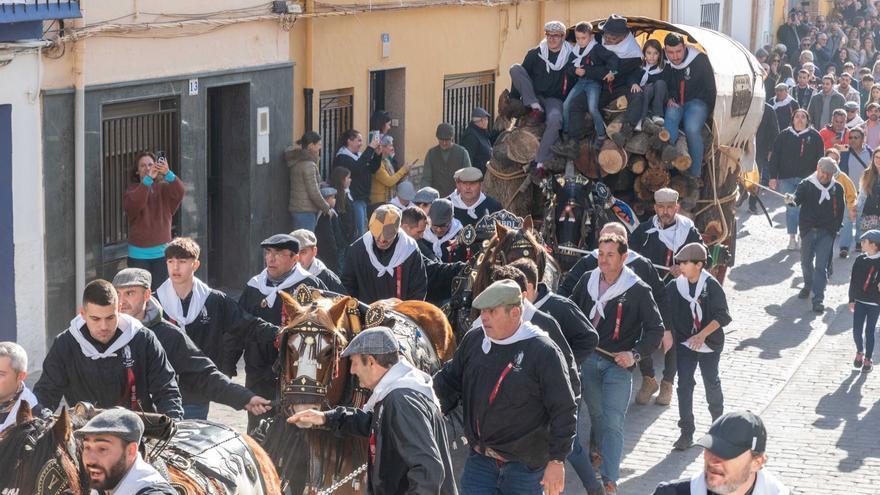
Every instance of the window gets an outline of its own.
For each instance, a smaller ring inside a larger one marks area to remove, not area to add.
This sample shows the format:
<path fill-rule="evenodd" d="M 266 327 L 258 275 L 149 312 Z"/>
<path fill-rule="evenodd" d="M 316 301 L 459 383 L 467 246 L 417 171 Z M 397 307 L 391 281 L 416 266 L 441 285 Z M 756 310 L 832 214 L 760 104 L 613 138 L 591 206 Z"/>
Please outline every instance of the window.
<path fill-rule="evenodd" d="M 483 107 L 490 115 L 490 123 L 494 116 L 495 84 L 495 76 L 493 71 L 445 76 L 444 82 L 443 121 L 454 126 L 456 131 L 455 138 L 457 143 L 462 132 L 469 124 L 472 112 L 475 107 Z"/>
<path fill-rule="evenodd" d="M 102 188 L 103 246 L 109 249 L 108 257 L 124 256 L 124 250 L 127 240 L 127 223 L 123 207 L 123 195 L 128 186 L 136 181 L 135 177 L 137 168 L 136 157 L 142 151 L 164 151 L 173 170 L 177 172 L 179 168 L 179 124 L 178 101 L 176 97 L 106 105 L 102 109 Z M 180 225 L 176 215 L 175 226 Z"/>
<path fill-rule="evenodd" d="M 347 130 L 353 128 L 353 90 L 351 88 L 342 90 L 322 91 L 319 98 L 320 103 L 319 132 L 322 137 L 323 144 L 321 154 L 320 166 L 322 177 L 327 178 L 336 152 L 343 143 L 339 142 L 340 136 Z"/>
<path fill-rule="evenodd" d="M 713 3 L 704 3 L 701 7 L 701 14 L 700 27 L 711 29 L 717 31 L 719 29 L 720 7 L 720 3 L 717 2 Z"/>

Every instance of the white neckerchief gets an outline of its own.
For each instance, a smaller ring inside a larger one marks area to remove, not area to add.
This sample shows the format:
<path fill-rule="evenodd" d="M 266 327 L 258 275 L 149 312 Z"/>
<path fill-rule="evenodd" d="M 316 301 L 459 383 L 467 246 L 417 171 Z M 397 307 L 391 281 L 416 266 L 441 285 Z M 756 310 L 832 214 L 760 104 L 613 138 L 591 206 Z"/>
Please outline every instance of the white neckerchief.
<path fill-rule="evenodd" d="M 683 69 L 689 66 L 692 61 L 702 52 L 696 49 L 686 45 L 687 54 L 684 59 L 680 64 L 675 64 L 668 60 L 669 65 L 677 70 Z"/>
<path fill-rule="evenodd" d="M 676 221 L 671 227 L 664 228 L 660 225 L 658 215 L 652 217 L 653 228 L 646 231 L 646 234 L 657 233 L 658 237 L 674 255 L 685 242 L 689 233 L 694 226 L 693 220 L 676 213 L 675 217 Z"/>
<path fill-rule="evenodd" d="M 356 161 L 360 159 L 361 153 L 355 153 L 350 150 L 347 146 L 342 146 L 337 152 L 336 156 L 343 155 L 347 156 L 349 157 Z"/>
<path fill-rule="evenodd" d="M 620 43 L 613 45 L 608 45 L 603 37 L 603 46 L 621 59 L 642 58 L 643 55 L 641 47 L 636 40 L 632 33 L 629 33 Z"/>
<path fill-rule="evenodd" d="M 509 345 L 532 338 L 540 336 L 548 336 L 548 334 L 532 323 L 524 320 L 519 328 L 509 337 L 500 340 L 489 337 L 482 328 L 484 335 L 481 348 L 485 355 L 490 352 L 492 344 L 503 345 Z"/>
<path fill-rule="evenodd" d="M 625 261 L 625 265 L 630 265 L 635 261 L 639 259 L 643 259 L 645 257 L 630 248 L 627 252 L 627 256 Z M 598 260 L 599 258 L 598 249 L 593 249 L 595 250 L 589 252 L 587 256 L 591 256 Z"/>
<path fill-rule="evenodd" d="M 271 309 L 274 305 L 278 292 L 291 287 L 305 279 L 310 277 L 310 274 L 297 263 L 291 273 L 283 282 L 276 286 L 270 286 L 268 273 L 266 269 L 250 279 L 247 285 L 260 291 L 265 297 L 266 304 Z"/>
<path fill-rule="evenodd" d="M 599 285 L 602 272 L 598 269 L 592 271 L 588 280 L 587 286 L 588 294 L 595 303 L 589 314 L 590 321 L 594 320 L 597 314 L 604 320 L 604 307 L 607 302 L 623 294 L 639 281 L 638 276 L 628 267 L 624 266 L 620 275 L 613 285 L 609 286 L 605 292 L 599 298 Z"/>
<path fill-rule="evenodd" d="M 135 462 L 117 486 L 107 491 L 108 495 L 134 495 L 143 489 L 159 484 L 169 484 L 155 468 L 143 460 L 140 453 L 138 453 Z M 91 495 L 97 495 L 99 492 L 95 490 L 91 490 Z"/>
<path fill-rule="evenodd" d="M 772 107 L 775 110 L 781 107 L 783 107 L 796 100 L 792 97 L 789 93 L 784 100 L 780 102 L 776 100 L 776 98 L 773 99 Z"/>
<path fill-rule="evenodd" d="M 326 269 L 326 265 L 318 258 L 314 256 L 312 263 L 307 271 L 312 275 L 316 277 Z"/>
<path fill-rule="evenodd" d="M 405 209 L 407 206 L 403 205 L 400 201 L 397 195 L 389 201 L 390 204 L 395 206 L 396 207 L 401 210 Z"/>
<path fill-rule="evenodd" d="M 690 310 L 694 321 L 703 322 L 703 312 L 698 300 L 700 295 L 705 287 L 707 281 L 710 275 L 706 270 L 702 270 L 696 285 L 694 297 L 690 295 L 689 282 L 687 278 L 683 275 L 679 275 L 675 280 L 676 285 L 679 295 L 689 303 Z"/>
<path fill-rule="evenodd" d="M 117 319 L 117 328 L 123 332 L 104 352 L 100 352 L 95 348 L 93 344 L 86 339 L 80 330 L 86 323 L 82 316 L 78 315 L 70 322 L 69 332 L 78 343 L 84 356 L 93 360 L 112 357 L 116 357 L 116 352 L 124 347 L 137 335 L 140 330 L 144 328 L 141 322 L 126 314 L 119 313 Z"/>
<path fill-rule="evenodd" d="M 538 50 L 539 58 L 544 61 L 547 73 L 550 73 L 551 70 L 558 71 L 562 69 L 568 60 L 570 56 L 572 48 L 567 42 L 563 42 L 557 57 L 556 62 L 552 63 L 549 60 L 549 48 L 546 39 L 544 39 L 539 43 Z"/>
<path fill-rule="evenodd" d="M 32 410 L 37 406 L 38 402 L 36 397 L 26 385 L 22 384 L 23 388 L 16 402 L 10 410 L 6 419 L 0 426 L 0 432 L 14 425 L 15 425 L 17 413 L 20 407 L 21 401 L 26 401 L 30 406 Z"/>
<path fill-rule="evenodd" d="M 476 208 L 478 208 L 486 198 L 486 195 L 481 191 L 480 195 L 477 201 L 471 206 L 467 206 L 463 201 L 458 191 L 456 191 L 449 195 L 448 199 L 452 202 L 455 208 L 467 210 L 467 215 L 474 219 L 478 219 L 476 212 Z"/>
<path fill-rule="evenodd" d="M 789 495 L 790 491 L 770 473 L 766 470 L 757 471 L 756 479 L 752 495 Z M 708 489 L 705 479 L 705 473 L 702 471 L 692 476 L 690 484 L 690 495 L 707 495 Z"/>
<path fill-rule="evenodd" d="M 809 126 L 806 128 L 800 131 L 795 130 L 793 126 L 789 126 L 791 127 L 788 127 L 788 131 L 792 133 L 795 137 L 800 137 L 809 132 L 811 128 Z"/>
<path fill-rule="evenodd" d="M 827 186 L 823 185 L 818 179 L 817 175 L 815 172 L 807 178 L 807 181 L 814 185 L 820 192 L 820 197 L 818 202 L 820 205 L 826 200 L 830 200 L 831 198 L 830 191 L 834 188 L 836 181 L 831 180 Z"/>
<path fill-rule="evenodd" d="M 659 64 L 650 66 L 645 62 L 642 67 L 643 73 L 642 77 L 640 81 L 640 86 L 645 86 L 647 82 L 650 75 L 654 75 L 662 73 L 662 69 L 659 66 Z"/>
<path fill-rule="evenodd" d="M 431 243 L 432 245 L 432 250 L 437 257 L 442 259 L 442 252 L 441 248 L 442 244 L 452 239 L 463 227 L 461 223 L 458 219 L 453 218 L 453 219 L 447 232 L 442 238 L 438 238 L 430 229 L 426 229 L 423 235 L 423 239 Z"/>
<path fill-rule="evenodd" d="M 421 393 L 430 399 L 439 410 L 441 405 L 434 391 L 432 377 L 426 373 L 414 367 L 405 359 L 401 359 L 385 373 L 373 390 L 370 397 L 362 409 L 366 412 L 371 412 L 377 403 L 384 399 L 393 390 L 406 388 Z"/>
<path fill-rule="evenodd" d="M 350 191 L 350 189 L 346 188 L 345 190 L 345 194 L 348 199 L 352 202 L 354 201 Z"/>
<path fill-rule="evenodd" d="M 536 309 L 540 309 L 547 301 L 553 293 L 553 292 L 549 290 L 549 287 L 547 290 L 547 294 L 543 297 L 539 299 L 536 300 L 533 304 Z"/>
<path fill-rule="evenodd" d="M 362 239 L 368 255 L 371 264 L 377 271 L 377 277 L 381 277 L 385 274 L 393 275 L 393 270 L 408 259 L 413 252 L 418 251 L 418 246 L 415 240 L 410 237 L 402 231 L 399 231 L 397 243 L 388 265 L 381 264 L 377 258 L 373 250 L 374 240 L 372 234 L 368 232 L 362 236 Z"/>
<path fill-rule="evenodd" d="M 178 296 L 169 277 L 159 288 L 156 294 L 162 306 L 165 313 L 169 316 L 177 323 L 181 330 L 185 331 L 185 327 L 197 319 L 203 308 L 207 299 L 211 292 L 210 287 L 203 282 L 198 277 L 194 277 L 193 281 L 192 294 L 189 306 L 186 314 L 183 314 L 182 301 Z"/>
<path fill-rule="evenodd" d="M 878 252 L 872 255 L 869 255 L 865 253 L 864 256 L 868 259 L 874 260 L 880 258 L 880 251 L 878 251 Z"/>
<path fill-rule="evenodd" d="M 586 57 L 597 43 L 594 36 L 590 41 L 587 46 L 582 49 L 575 43 L 572 47 L 571 53 L 573 54 L 574 58 L 571 64 L 576 68 L 581 66 L 581 63 L 584 57 Z"/>

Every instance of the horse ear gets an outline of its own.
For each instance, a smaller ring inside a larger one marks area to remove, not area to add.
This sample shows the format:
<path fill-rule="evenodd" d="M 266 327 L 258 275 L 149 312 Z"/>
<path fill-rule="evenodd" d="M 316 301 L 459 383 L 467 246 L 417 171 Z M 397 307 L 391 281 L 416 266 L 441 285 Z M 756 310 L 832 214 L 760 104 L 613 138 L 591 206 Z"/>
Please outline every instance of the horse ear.
<path fill-rule="evenodd" d="M 495 233 L 496 237 L 500 239 L 500 238 L 504 237 L 507 232 L 507 228 L 502 224 L 498 221 L 496 219 L 495 226 Z"/>
<path fill-rule="evenodd" d="M 65 443 L 69 441 L 71 429 L 70 418 L 66 406 L 63 407 L 59 416 L 52 427 L 55 437 L 59 442 L 63 440 Z"/>
<path fill-rule="evenodd" d="M 284 291 L 279 291 L 275 294 L 282 299 L 283 304 L 288 307 L 288 321 L 293 320 L 297 316 L 302 313 L 303 309 L 294 297 L 288 293 Z"/>
<path fill-rule="evenodd" d="M 523 230 L 530 231 L 534 230 L 534 226 L 533 221 L 531 215 L 528 215 L 524 218 L 523 223 Z"/>
<path fill-rule="evenodd" d="M 327 311 L 334 324 L 338 327 L 342 327 L 346 326 L 342 324 L 342 320 L 345 314 L 346 314 L 347 306 L 351 298 L 347 296 L 339 298 Z"/>
<path fill-rule="evenodd" d="M 33 419 L 32 410 L 28 402 L 22 399 L 19 406 L 16 417 L 16 424 L 21 424 L 29 421 Z"/>

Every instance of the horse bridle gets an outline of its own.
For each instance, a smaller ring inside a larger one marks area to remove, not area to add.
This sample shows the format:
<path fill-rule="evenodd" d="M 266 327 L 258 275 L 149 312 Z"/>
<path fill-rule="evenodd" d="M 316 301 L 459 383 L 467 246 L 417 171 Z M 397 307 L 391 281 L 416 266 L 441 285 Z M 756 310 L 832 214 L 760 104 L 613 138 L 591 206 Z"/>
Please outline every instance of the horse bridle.
<path fill-rule="evenodd" d="M 34 495 L 68 495 L 73 493 L 67 475 L 62 468 L 57 457 L 53 456 L 44 463 L 38 473 L 34 487 Z M 38 423 L 42 424 L 45 420 L 38 418 L 33 418 L 24 426 L 28 431 L 22 455 L 23 460 L 33 454 L 39 441 L 47 432 L 49 427 L 40 433 Z M 63 451 L 75 462 L 76 456 L 71 445 L 68 441 L 63 447 Z"/>
<path fill-rule="evenodd" d="M 302 343 L 297 352 L 297 359 L 301 358 L 301 352 L 310 337 L 316 342 L 323 337 L 329 337 L 332 347 L 333 359 L 331 363 L 331 369 L 327 371 L 321 381 L 305 376 L 292 377 L 290 381 L 283 385 L 281 391 L 281 406 L 286 406 L 294 404 L 321 404 L 327 407 L 327 393 L 332 380 L 338 376 L 340 352 L 339 345 L 339 336 L 335 330 L 322 327 L 310 319 L 294 326 L 286 328 L 282 334 L 281 348 L 285 350 L 282 354 L 282 370 L 286 370 L 288 341 L 294 334 L 303 336 Z M 313 352 L 320 353 L 320 346 L 311 346 Z M 293 364 L 298 365 L 298 360 Z"/>

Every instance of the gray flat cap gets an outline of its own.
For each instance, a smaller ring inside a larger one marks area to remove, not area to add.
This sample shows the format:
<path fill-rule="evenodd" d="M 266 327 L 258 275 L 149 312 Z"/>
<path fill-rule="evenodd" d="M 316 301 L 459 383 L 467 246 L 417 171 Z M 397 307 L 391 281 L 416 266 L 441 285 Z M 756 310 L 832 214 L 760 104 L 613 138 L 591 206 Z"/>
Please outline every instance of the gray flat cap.
<path fill-rule="evenodd" d="M 880 246 L 880 230 L 874 229 L 869 230 L 861 235 L 860 240 L 866 240 Z"/>
<path fill-rule="evenodd" d="M 85 436 L 98 435 L 104 435 L 109 434 L 120 438 L 127 443 L 139 443 L 143 435 L 144 429 L 144 425 L 141 419 L 133 412 L 129 410 L 121 408 L 115 408 L 102 412 L 94 417 L 82 428 L 74 432 L 74 436 L 81 441 Z"/>
<path fill-rule="evenodd" d="M 321 187 L 320 190 L 321 196 L 324 198 L 337 195 L 337 191 L 335 188 L 331 187 Z"/>
<path fill-rule="evenodd" d="M 277 234 L 268 238 L 261 242 L 260 247 L 265 248 L 288 249 L 296 254 L 300 249 L 298 241 L 295 238 L 288 234 Z"/>
<path fill-rule="evenodd" d="M 694 261 L 701 261 L 705 262 L 707 259 L 707 252 L 705 247 L 699 242 L 693 242 L 684 245 L 674 257 L 675 261 L 681 262 Z"/>
<path fill-rule="evenodd" d="M 453 217 L 454 209 L 452 202 L 449 199 L 436 199 L 431 205 L 429 216 L 432 225 L 439 226 L 444 226 L 450 223 Z"/>
<path fill-rule="evenodd" d="M 400 345 L 389 327 L 378 326 L 363 331 L 353 338 L 341 355 L 343 357 L 349 357 L 355 354 L 368 355 L 374 355 L 395 353 L 399 352 Z"/>
<path fill-rule="evenodd" d="M 437 126 L 436 132 L 436 137 L 439 139 L 453 139 L 454 135 L 454 127 L 447 123 L 442 123 Z"/>
<path fill-rule="evenodd" d="M 439 198 L 439 191 L 434 188 L 430 187 L 423 187 L 417 191 L 413 199 L 413 202 L 418 203 L 426 203 L 430 204 Z"/>
<path fill-rule="evenodd" d="M 300 249 L 315 247 L 317 243 L 316 237 L 314 233 L 306 229 L 298 229 L 290 233 L 290 234 L 299 244 Z"/>
<path fill-rule="evenodd" d="M 654 195 L 654 199 L 655 203 L 676 203 L 679 199 L 679 194 L 676 190 L 669 188 L 662 188 L 655 191 Z"/>
<path fill-rule="evenodd" d="M 858 103 L 851 101 L 849 101 L 845 103 L 844 108 L 847 110 L 854 110 L 858 111 L 859 107 Z"/>
<path fill-rule="evenodd" d="M 472 307 L 478 309 L 489 309 L 507 305 L 519 305 L 522 301 L 522 293 L 520 288 L 515 281 L 507 279 L 494 282 L 475 298 L 472 303 Z"/>
<path fill-rule="evenodd" d="M 827 157 L 823 157 L 818 160 L 817 168 L 823 172 L 831 174 L 835 174 L 839 171 L 837 163 L 833 158 Z"/>
<path fill-rule="evenodd" d="M 116 274 L 112 282 L 113 286 L 119 288 L 136 286 L 146 288 L 151 288 L 152 278 L 150 271 L 139 268 L 125 268 Z"/>
<path fill-rule="evenodd" d="M 397 196 L 402 200 L 408 201 L 412 201 L 415 195 L 415 189 L 411 181 L 405 180 L 400 182 L 397 186 Z"/>
<path fill-rule="evenodd" d="M 459 169 L 455 172 L 453 176 L 454 180 L 465 182 L 474 182 L 482 180 L 483 174 L 478 168 L 474 167 L 467 167 Z"/>
<path fill-rule="evenodd" d="M 484 109 L 481 107 L 475 107 L 472 112 L 471 118 L 473 119 L 484 118 L 490 118 L 490 114 Z"/>
<path fill-rule="evenodd" d="M 544 28 L 545 32 L 560 33 L 566 33 L 566 28 L 565 24 L 560 21 L 550 21 L 544 24 Z"/>
<path fill-rule="evenodd" d="M 783 82 L 779 83 L 775 86 L 775 91 L 788 90 L 789 88 L 787 84 Z"/>

